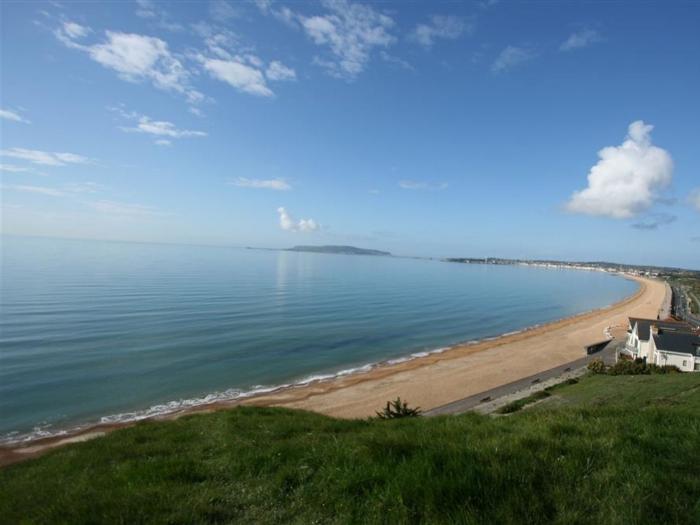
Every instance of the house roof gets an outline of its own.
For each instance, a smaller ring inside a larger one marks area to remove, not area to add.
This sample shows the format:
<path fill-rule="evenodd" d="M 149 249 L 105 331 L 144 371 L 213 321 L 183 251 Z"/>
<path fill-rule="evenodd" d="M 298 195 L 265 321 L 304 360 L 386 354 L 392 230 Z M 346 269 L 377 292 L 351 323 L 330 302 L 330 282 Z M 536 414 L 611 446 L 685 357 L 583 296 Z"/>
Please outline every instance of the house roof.
<path fill-rule="evenodd" d="M 700 357 L 700 337 L 691 333 L 683 333 L 662 331 L 653 335 L 655 344 L 658 351 L 666 351 L 692 355 Z"/>
<path fill-rule="evenodd" d="M 652 326 L 656 326 L 660 330 L 664 330 L 665 332 L 684 333 L 693 333 L 693 329 L 691 325 L 683 322 L 671 321 L 663 321 L 651 319 L 635 318 L 629 318 L 630 327 L 633 329 L 636 323 L 638 327 L 637 334 L 640 340 L 647 341 L 649 340 Z"/>

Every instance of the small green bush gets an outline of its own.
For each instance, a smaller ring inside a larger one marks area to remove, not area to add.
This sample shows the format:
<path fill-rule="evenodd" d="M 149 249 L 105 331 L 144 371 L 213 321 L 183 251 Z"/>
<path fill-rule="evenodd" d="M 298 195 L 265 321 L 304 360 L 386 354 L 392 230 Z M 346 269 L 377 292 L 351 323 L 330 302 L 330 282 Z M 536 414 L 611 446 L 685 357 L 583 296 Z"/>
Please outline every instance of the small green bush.
<path fill-rule="evenodd" d="M 672 365 L 667 365 L 659 366 L 655 364 L 648 364 L 642 359 L 637 358 L 633 361 L 625 360 L 618 361 L 617 363 L 609 368 L 606 373 L 610 375 L 638 375 L 661 374 L 680 373 L 681 371 L 676 367 Z"/>
<path fill-rule="evenodd" d="M 606 367 L 604 363 L 601 359 L 598 358 L 593 360 L 588 363 L 587 367 L 590 372 L 594 374 L 606 374 Z"/>
<path fill-rule="evenodd" d="M 400 397 L 397 397 L 397 399 L 393 401 L 387 401 L 385 408 L 381 411 L 376 412 L 378 418 L 383 419 L 394 419 L 419 416 L 421 412 L 419 407 L 413 408 L 408 407 L 408 403 L 404 401 L 402 402 Z"/>
<path fill-rule="evenodd" d="M 650 369 L 643 360 L 635 359 L 634 361 L 622 360 L 619 361 L 610 367 L 606 372 L 610 375 L 646 375 L 651 373 Z"/>

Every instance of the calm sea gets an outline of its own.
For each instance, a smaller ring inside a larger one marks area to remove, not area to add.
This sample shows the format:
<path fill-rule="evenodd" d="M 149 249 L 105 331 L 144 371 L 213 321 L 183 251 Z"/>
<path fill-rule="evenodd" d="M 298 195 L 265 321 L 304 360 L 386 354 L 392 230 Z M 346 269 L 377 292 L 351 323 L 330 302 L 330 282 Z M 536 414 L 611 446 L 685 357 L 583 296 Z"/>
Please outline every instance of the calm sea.
<path fill-rule="evenodd" d="M 91 422 L 135 418 L 219 398 L 234 398 L 254 391 L 352 371 L 369 364 L 432 351 L 463 341 L 482 339 L 607 305 L 633 293 L 638 285 L 622 278 L 597 272 L 447 263 L 433 260 L 315 254 L 233 248 L 36 239 L 3 237 L 0 276 L 0 440 L 17 439 L 29 433 L 37 435 Z"/>

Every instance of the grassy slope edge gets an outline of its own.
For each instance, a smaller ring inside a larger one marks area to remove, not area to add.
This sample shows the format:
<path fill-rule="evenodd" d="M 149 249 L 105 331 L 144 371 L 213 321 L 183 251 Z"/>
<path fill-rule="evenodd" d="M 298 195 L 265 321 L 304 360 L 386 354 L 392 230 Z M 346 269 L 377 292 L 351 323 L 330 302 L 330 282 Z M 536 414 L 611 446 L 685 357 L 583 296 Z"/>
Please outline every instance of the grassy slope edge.
<path fill-rule="evenodd" d="M 280 409 L 244 408 L 187 417 L 171 422 L 146 422 L 93 441 L 68 446 L 44 457 L 0 470 L 0 522 L 7 523 L 389 523 L 700 523 L 700 373 L 659 376 L 594 376 L 558 389 L 543 403 L 510 416 L 496 418 L 476 415 L 384 421 L 345 421 L 310 413 Z"/>

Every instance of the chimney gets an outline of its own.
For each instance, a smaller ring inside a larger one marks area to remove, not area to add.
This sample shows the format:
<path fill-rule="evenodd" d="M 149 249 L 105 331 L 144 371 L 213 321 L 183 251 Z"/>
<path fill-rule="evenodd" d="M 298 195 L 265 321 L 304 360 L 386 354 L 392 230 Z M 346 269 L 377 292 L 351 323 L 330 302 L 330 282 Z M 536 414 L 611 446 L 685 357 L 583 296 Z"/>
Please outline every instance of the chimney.
<path fill-rule="evenodd" d="M 656 335 L 659 333 L 659 329 L 657 325 L 656 324 L 652 324 L 650 329 L 652 335 Z"/>

